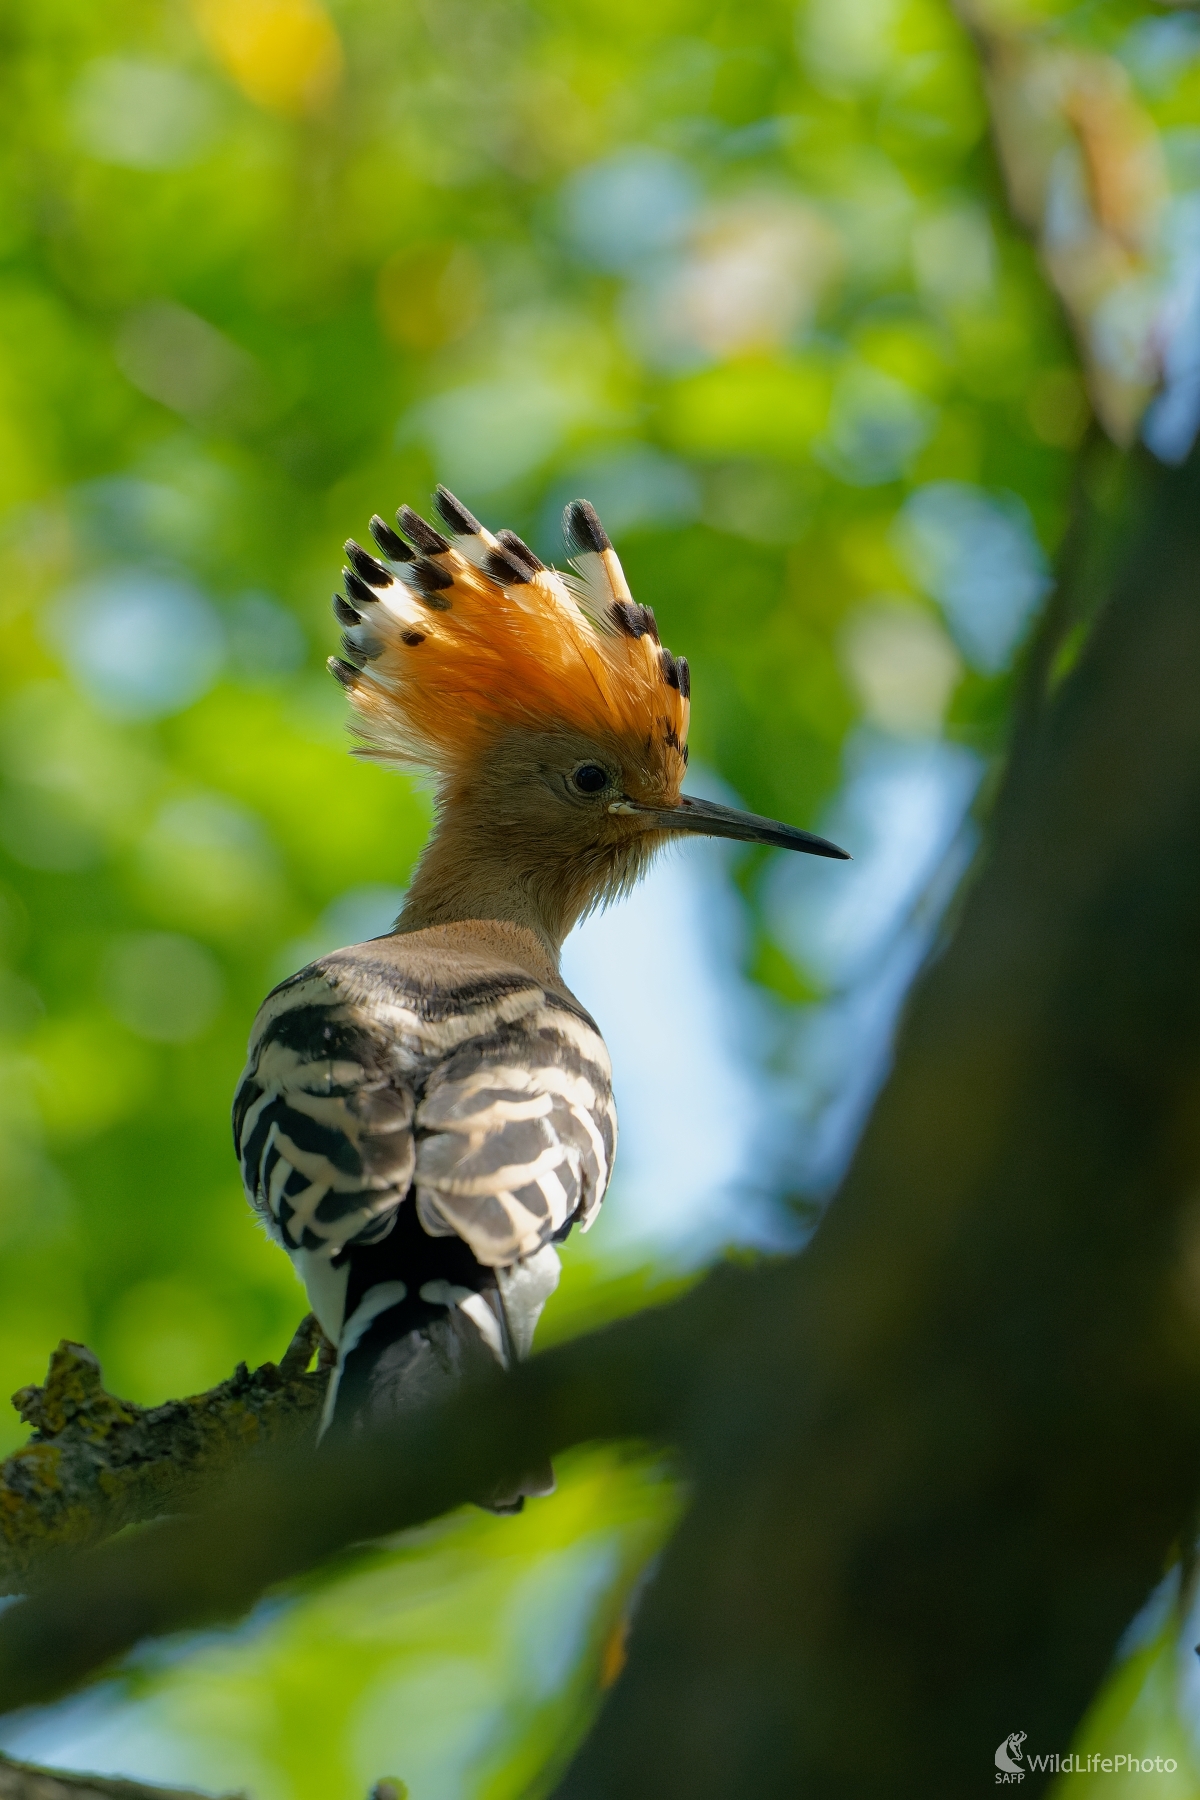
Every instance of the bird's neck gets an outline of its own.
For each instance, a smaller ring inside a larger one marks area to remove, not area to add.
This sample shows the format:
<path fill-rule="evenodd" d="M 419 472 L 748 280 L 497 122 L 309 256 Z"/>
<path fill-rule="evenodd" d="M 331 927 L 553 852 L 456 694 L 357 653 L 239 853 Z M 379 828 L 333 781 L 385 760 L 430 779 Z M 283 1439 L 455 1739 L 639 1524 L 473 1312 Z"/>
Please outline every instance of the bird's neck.
<path fill-rule="evenodd" d="M 557 971 L 562 943 L 591 898 L 578 870 L 572 870 L 567 859 L 556 860 L 537 853 L 521 835 L 473 818 L 444 812 L 420 860 L 395 929 L 406 933 L 465 920 L 498 920 L 529 929 L 545 947 Z"/>

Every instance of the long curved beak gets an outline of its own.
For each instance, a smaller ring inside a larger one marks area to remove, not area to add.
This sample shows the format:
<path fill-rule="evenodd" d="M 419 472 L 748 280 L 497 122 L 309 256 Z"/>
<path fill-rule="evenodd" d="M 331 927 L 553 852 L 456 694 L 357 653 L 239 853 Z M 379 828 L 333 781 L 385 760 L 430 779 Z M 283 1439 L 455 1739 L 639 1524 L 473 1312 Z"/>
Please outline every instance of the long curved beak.
<path fill-rule="evenodd" d="M 755 843 L 836 859 L 851 860 L 849 853 L 827 840 L 794 827 L 707 801 L 684 796 L 675 808 L 652 808 L 624 799 L 611 804 L 608 811 L 640 817 L 652 829 L 691 833 Z"/>

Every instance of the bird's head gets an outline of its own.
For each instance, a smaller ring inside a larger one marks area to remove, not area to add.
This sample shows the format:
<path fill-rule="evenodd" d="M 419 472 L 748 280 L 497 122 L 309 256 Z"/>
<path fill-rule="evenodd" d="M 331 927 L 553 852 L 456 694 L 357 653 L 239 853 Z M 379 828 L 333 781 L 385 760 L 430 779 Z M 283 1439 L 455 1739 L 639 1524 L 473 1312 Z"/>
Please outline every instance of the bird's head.
<path fill-rule="evenodd" d="M 406 506 L 396 515 L 403 537 L 377 517 L 370 522 L 378 556 L 350 541 L 342 594 L 333 605 L 344 630 L 343 658 L 329 661 L 354 706 L 360 756 L 433 773 L 442 828 L 421 868 L 422 916 L 484 916 L 479 908 L 507 906 L 498 916 L 524 916 L 558 942 L 581 914 L 632 885 L 667 838 L 683 832 L 734 838 L 835 857 L 847 854 L 821 838 L 775 822 L 682 795 L 690 709 L 689 664 L 662 646 L 652 610 L 633 601 L 615 552 L 591 504 L 575 500 L 563 515 L 572 568 L 564 574 L 546 567 L 512 532 L 490 533 L 444 488 L 435 499 L 444 529 L 438 531 Z"/>

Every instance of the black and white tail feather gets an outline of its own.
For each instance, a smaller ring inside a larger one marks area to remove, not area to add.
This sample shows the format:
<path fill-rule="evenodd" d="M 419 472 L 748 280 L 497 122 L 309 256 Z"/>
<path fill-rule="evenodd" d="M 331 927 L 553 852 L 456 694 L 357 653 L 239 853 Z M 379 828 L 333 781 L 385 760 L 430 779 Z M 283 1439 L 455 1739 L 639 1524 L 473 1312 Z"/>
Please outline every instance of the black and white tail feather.
<path fill-rule="evenodd" d="M 234 1106 L 234 1135 L 247 1193 L 269 1230 L 296 1264 L 325 1333 L 338 1348 L 322 1431 L 377 1424 L 428 1400 L 482 1363 L 507 1365 L 528 1352 L 539 1313 L 558 1280 L 557 1242 L 595 1216 L 608 1182 L 617 1133 L 609 1057 L 595 1025 L 582 1008 L 520 973 L 465 976 L 455 985 L 423 981 L 401 966 L 385 938 L 325 956 L 273 990 L 257 1016 Z M 501 1511 L 520 1505 L 519 1493 L 492 1499 Z M 531 1478 L 520 1492 L 547 1491 L 547 1481 Z"/>

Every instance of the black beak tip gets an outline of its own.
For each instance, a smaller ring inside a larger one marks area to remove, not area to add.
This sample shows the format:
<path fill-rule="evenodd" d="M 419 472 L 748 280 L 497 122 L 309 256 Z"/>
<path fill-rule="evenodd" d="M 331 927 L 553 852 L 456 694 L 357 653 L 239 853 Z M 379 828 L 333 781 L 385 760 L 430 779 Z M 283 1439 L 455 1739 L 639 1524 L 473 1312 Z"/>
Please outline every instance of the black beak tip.
<path fill-rule="evenodd" d="M 811 833 L 801 832 L 794 835 L 790 834 L 786 840 L 782 840 L 782 847 L 804 852 L 829 859 L 849 861 L 853 859 L 850 853 L 831 841 Z M 775 839 L 776 844 L 781 844 L 781 840 Z"/>

